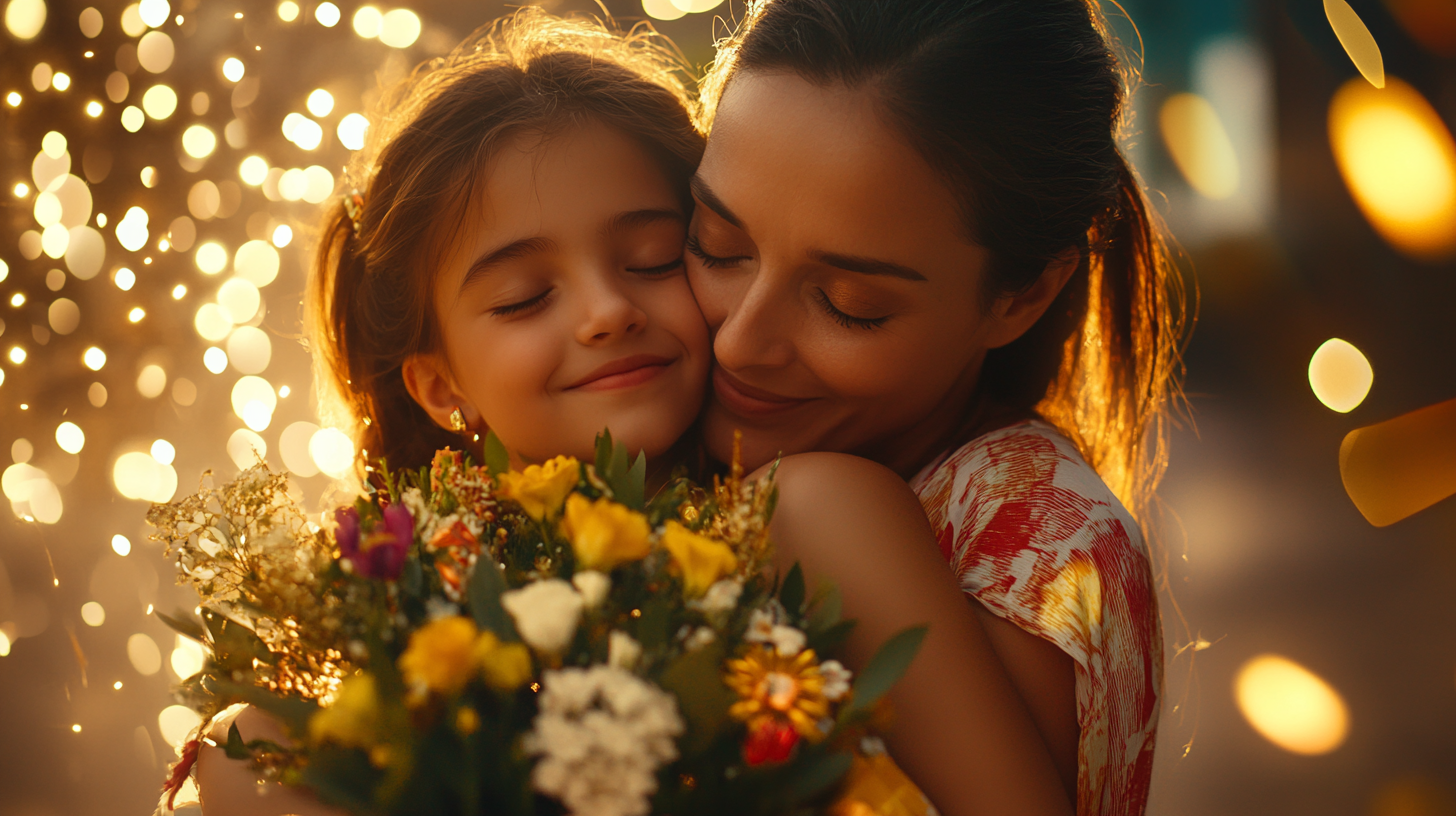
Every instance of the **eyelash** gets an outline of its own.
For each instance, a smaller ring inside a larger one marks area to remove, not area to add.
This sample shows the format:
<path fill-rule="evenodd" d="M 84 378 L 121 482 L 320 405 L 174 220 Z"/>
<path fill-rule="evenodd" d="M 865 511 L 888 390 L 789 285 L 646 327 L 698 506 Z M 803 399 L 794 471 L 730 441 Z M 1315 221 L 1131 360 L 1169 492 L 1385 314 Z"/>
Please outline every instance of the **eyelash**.
<path fill-rule="evenodd" d="M 847 314 L 835 307 L 830 299 L 824 291 L 821 289 L 816 291 L 816 297 L 831 318 L 846 328 L 869 330 L 881 327 L 889 318 L 888 316 L 876 318 L 865 318 L 857 317 Z"/>
<path fill-rule="evenodd" d="M 689 253 L 699 259 L 706 268 L 716 268 L 724 265 L 730 263 L 732 259 L 718 257 L 707 254 L 702 248 L 696 235 L 689 235 L 686 240 L 686 247 Z"/>
<path fill-rule="evenodd" d="M 642 268 L 628 268 L 628 271 L 638 275 L 646 277 L 663 276 L 675 271 L 683 266 L 683 259 L 680 257 L 667 264 L 661 265 L 656 267 Z"/>
<path fill-rule="evenodd" d="M 500 317 L 514 316 L 544 306 L 549 296 L 555 289 L 547 289 L 538 295 L 520 302 L 499 307 L 492 310 L 491 314 Z"/>

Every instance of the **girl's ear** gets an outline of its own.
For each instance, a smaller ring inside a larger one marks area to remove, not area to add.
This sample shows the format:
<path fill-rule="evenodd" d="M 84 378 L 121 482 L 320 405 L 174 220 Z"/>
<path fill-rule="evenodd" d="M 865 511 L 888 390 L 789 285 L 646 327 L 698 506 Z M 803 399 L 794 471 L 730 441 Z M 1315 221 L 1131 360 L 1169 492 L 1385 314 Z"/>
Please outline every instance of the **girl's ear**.
<path fill-rule="evenodd" d="M 996 323 L 988 338 L 988 348 L 999 348 L 1016 340 L 1036 323 L 1057 297 L 1079 265 L 1081 255 L 1075 248 L 1068 248 L 1050 261 L 1034 284 L 1022 293 L 998 299 L 993 308 L 993 318 Z"/>
<path fill-rule="evenodd" d="M 439 427 L 452 431 L 450 416 L 458 408 L 461 412 L 468 427 L 478 427 L 480 423 L 479 413 L 457 389 L 448 366 L 438 353 L 422 353 L 407 357 L 402 366 L 402 374 L 407 390 L 411 396 Z"/>

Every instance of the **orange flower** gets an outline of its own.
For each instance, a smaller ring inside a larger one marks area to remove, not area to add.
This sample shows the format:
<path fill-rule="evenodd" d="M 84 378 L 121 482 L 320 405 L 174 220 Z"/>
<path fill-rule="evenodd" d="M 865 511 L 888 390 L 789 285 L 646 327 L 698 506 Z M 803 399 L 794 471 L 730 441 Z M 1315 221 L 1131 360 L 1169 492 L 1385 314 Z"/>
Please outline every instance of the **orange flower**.
<path fill-rule="evenodd" d="M 830 707 L 823 693 L 824 682 L 814 651 L 806 649 L 791 657 L 781 656 L 775 651 L 756 646 L 741 658 L 729 661 L 725 682 L 741 699 L 729 708 L 730 715 L 747 723 L 752 735 L 774 730 L 765 723 L 772 721 L 788 724 L 805 739 L 815 742 L 824 737 L 818 723 L 829 715 Z"/>

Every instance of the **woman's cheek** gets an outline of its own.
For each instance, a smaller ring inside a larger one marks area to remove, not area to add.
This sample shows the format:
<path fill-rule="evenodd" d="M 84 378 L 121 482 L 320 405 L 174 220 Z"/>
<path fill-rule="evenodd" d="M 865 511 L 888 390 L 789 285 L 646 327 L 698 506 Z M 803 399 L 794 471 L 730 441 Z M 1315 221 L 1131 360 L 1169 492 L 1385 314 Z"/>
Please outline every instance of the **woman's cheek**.
<path fill-rule="evenodd" d="M 703 267 L 691 255 L 687 261 L 687 279 L 690 286 L 690 291 L 704 320 L 709 328 L 716 328 L 725 321 L 736 302 L 733 297 L 732 287 L 728 286 L 723 276 Z"/>

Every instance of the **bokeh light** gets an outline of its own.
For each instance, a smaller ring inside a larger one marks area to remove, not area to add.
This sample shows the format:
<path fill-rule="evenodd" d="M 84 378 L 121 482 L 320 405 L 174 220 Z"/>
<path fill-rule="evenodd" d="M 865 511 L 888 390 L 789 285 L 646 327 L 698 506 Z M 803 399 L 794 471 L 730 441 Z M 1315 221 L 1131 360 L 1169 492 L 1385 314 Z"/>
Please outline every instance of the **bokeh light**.
<path fill-rule="evenodd" d="M 667 21 L 679 19 L 689 13 L 675 4 L 670 0 L 642 0 L 642 7 L 645 13 L 654 19 Z"/>
<path fill-rule="evenodd" d="M 82 356 L 83 364 L 89 369 L 93 371 L 100 371 L 105 365 L 107 361 L 107 357 L 104 351 L 97 347 L 92 346 L 85 350 Z"/>
<path fill-rule="evenodd" d="M 322 428 L 313 434 L 308 445 L 309 453 L 319 471 L 336 478 L 343 478 L 351 471 L 354 458 L 354 445 L 348 435 L 335 428 Z"/>
<path fill-rule="evenodd" d="M 117 534 L 112 537 L 111 542 L 111 548 L 117 555 L 126 556 L 130 554 L 132 548 L 129 539 L 123 535 Z"/>
<path fill-rule="evenodd" d="M 57 426 L 55 434 L 56 442 L 61 449 L 70 454 L 78 454 L 85 446 L 85 434 L 79 426 L 72 422 L 66 421 Z"/>
<path fill-rule="evenodd" d="M 223 63 L 222 70 L 224 77 L 229 81 L 234 83 L 238 82 L 244 77 L 246 69 L 244 63 L 240 60 L 234 57 L 229 57 Z"/>
<path fill-rule="evenodd" d="M 1213 106 L 1203 97 L 1190 93 L 1180 93 L 1169 98 L 1162 107 L 1159 121 L 1164 142 L 1180 171 L 1190 186 L 1205 197 L 1216 200 L 1228 199 L 1237 192 L 1239 185 L 1239 164 L 1229 135 Z"/>
<path fill-rule="evenodd" d="M 1329 136 L 1341 172 L 1358 206 L 1375 229 L 1395 248 L 1415 258 L 1438 260 L 1456 255 L 1456 146 L 1447 127 L 1427 100 L 1412 86 L 1391 76 L 1384 90 L 1376 90 L 1364 81 L 1350 80 L 1336 93 L 1329 110 Z"/>
<path fill-rule="evenodd" d="M 183 133 L 182 142 L 184 150 L 189 156 L 199 159 L 209 157 L 217 147 L 217 139 L 212 130 L 202 125 L 191 125 Z"/>
<path fill-rule="evenodd" d="M 183 744 L 191 733 L 195 729 L 201 724 L 201 717 L 189 708 L 181 705 L 169 705 L 158 714 L 158 726 L 164 740 L 174 748 Z"/>
<path fill-rule="evenodd" d="M 338 7 L 331 2 L 326 1 L 318 5 L 315 9 L 315 19 L 322 25 L 326 27 L 333 27 L 341 20 L 341 13 Z"/>
<path fill-rule="evenodd" d="M 319 430 L 319 426 L 309 421 L 299 421 L 288 425 L 280 436 L 278 450 L 284 466 L 295 475 L 306 478 L 319 474 L 319 469 L 310 452 L 310 444 L 313 437 Z"/>
<path fill-rule="evenodd" d="M 98 627 L 104 624 L 106 617 L 105 609 L 99 602 L 91 601 L 82 605 L 80 613 L 83 622 L 92 627 Z"/>
<path fill-rule="evenodd" d="M 1299 664 L 1278 655 L 1266 654 L 1251 659 L 1240 668 L 1235 681 L 1235 697 L 1240 711 L 1258 733 L 1279 747 L 1297 754 L 1316 755 L 1328 753 L 1340 747 L 1348 734 L 1349 718 L 1343 698 L 1325 681 Z"/>
<path fill-rule="evenodd" d="M 291 0 L 284 0 L 277 6 L 277 13 L 279 18 L 285 22 L 292 22 L 298 18 L 300 11 L 299 5 Z"/>
<path fill-rule="evenodd" d="M 406 9 L 395 9 L 385 13 L 382 17 L 378 36 L 379 40 L 390 47 L 402 49 L 414 44 L 422 32 L 422 24 L 420 18 L 413 11 Z"/>
<path fill-rule="evenodd" d="M 358 8 L 352 19 L 352 26 L 356 34 L 363 38 L 370 39 L 378 37 L 381 29 L 383 16 L 379 9 L 366 5 Z"/>
<path fill-rule="evenodd" d="M 161 653 L 155 641 L 149 636 L 143 633 L 137 633 L 130 636 L 127 642 L 127 655 L 134 669 L 140 674 L 146 676 L 155 675 L 161 668 L 162 662 Z"/>
<path fill-rule="evenodd" d="M 176 644 L 170 656 L 169 664 L 179 680 L 184 680 L 191 677 L 201 670 L 205 661 L 205 652 L 201 644 L 191 639 L 180 635 L 176 635 Z"/>
<path fill-rule="evenodd" d="M 47 7 L 44 0 L 11 0 L 6 6 L 4 18 L 6 28 L 12 36 L 19 40 L 29 40 L 35 38 L 42 30 L 47 18 Z"/>
<path fill-rule="evenodd" d="M 365 138 L 370 124 L 367 118 L 357 113 L 351 113 L 341 118 L 337 128 L 337 134 L 341 144 L 349 150 L 361 150 L 365 143 Z"/>
<path fill-rule="evenodd" d="M 168 118 L 175 112 L 178 101 L 176 92 L 170 87 L 166 85 L 156 85 L 146 91 L 142 98 L 142 109 L 149 118 L 159 120 L 164 120 Z"/>
<path fill-rule="evenodd" d="M 1311 357 L 1308 373 L 1310 385 L 1315 395 L 1324 405 L 1337 412 L 1347 413 L 1357 407 L 1365 398 L 1373 385 L 1373 369 L 1366 357 L 1353 344 L 1338 338 L 1333 338 L 1322 344 Z"/>
<path fill-rule="evenodd" d="M 244 470 L 266 459 L 268 449 L 266 441 L 254 431 L 245 428 L 234 431 L 227 441 L 226 449 L 229 456 L 239 470 Z"/>
<path fill-rule="evenodd" d="M 1377 89 L 1385 87 L 1384 63 L 1378 44 L 1362 20 L 1346 0 L 1324 0 L 1324 8 L 1328 20 L 1338 39 L 1357 68 L 1370 84 Z"/>
<path fill-rule="evenodd" d="M 310 93 L 306 101 L 306 107 L 311 114 L 316 117 L 324 117 L 330 114 L 335 104 L 332 94 L 323 89 L 316 89 Z"/>
<path fill-rule="evenodd" d="M 205 368 L 210 372 L 214 374 L 221 374 L 227 367 L 228 363 L 227 354 L 223 349 L 216 347 L 210 347 L 204 352 L 203 359 Z"/>

